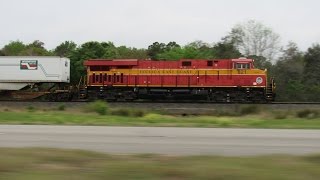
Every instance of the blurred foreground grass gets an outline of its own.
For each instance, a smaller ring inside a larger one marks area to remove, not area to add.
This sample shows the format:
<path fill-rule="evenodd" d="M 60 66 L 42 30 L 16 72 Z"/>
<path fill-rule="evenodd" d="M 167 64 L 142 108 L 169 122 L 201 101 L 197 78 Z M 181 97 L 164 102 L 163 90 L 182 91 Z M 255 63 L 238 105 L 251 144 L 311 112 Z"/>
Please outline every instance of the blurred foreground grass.
<path fill-rule="evenodd" d="M 33 148 L 25 148 L 21 149 L 13 148 L 0 148 L 0 179 L 34 180 L 67 179 L 73 180 L 92 179 L 193 179 L 257 179 L 262 180 L 279 179 L 290 180 L 301 179 L 305 180 L 312 179 L 319 179 L 320 175 L 320 155 L 300 156 L 275 155 L 252 157 L 233 157 L 201 156 L 179 157 L 147 154 L 137 155 L 110 155 L 78 150 L 68 150 Z"/>
<path fill-rule="evenodd" d="M 152 113 L 141 116 L 125 116 L 114 114 L 101 115 L 94 113 L 73 112 L 65 111 L 0 111 L 0 124 L 30 124 L 53 125 L 98 125 L 121 126 L 139 126 L 184 127 L 227 127 L 250 128 L 285 128 L 320 129 L 320 118 L 314 118 L 310 119 L 306 118 L 288 117 L 281 119 L 277 119 L 268 115 L 262 115 L 258 114 L 256 115 L 234 116 L 180 116 L 164 115 Z"/>

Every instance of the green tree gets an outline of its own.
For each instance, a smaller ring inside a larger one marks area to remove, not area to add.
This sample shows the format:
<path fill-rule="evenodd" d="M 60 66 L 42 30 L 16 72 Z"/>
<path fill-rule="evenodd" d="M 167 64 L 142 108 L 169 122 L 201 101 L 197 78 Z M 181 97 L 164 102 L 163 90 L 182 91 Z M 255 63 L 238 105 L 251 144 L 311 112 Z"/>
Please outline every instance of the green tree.
<path fill-rule="evenodd" d="M 161 53 L 157 53 L 157 59 L 175 60 L 184 59 L 222 59 L 237 58 L 241 57 L 241 53 L 237 50 L 233 44 L 228 42 L 224 41 L 218 43 L 213 46 L 205 42 L 201 41 L 195 41 L 190 43 L 183 47 L 177 46 L 173 48 L 169 48 Z"/>
<path fill-rule="evenodd" d="M 75 51 L 77 46 L 74 42 L 70 41 L 66 41 L 57 46 L 54 50 L 54 54 L 61 57 L 68 57 L 70 58 Z"/>
<path fill-rule="evenodd" d="M 303 54 L 298 48 L 296 44 L 291 41 L 287 46 L 282 52 L 282 56 L 280 56 L 278 62 L 273 66 L 274 71 L 273 75 L 275 76 L 276 80 L 276 85 L 277 101 L 303 101 L 307 100 L 305 93 L 305 87 L 303 82 L 304 66 L 304 59 Z"/>
<path fill-rule="evenodd" d="M 306 96 L 309 100 L 316 101 L 320 101 L 320 95 L 319 97 L 320 91 L 320 80 L 319 82 L 320 76 L 320 46 L 319 44 L 315 44 L 310 48 L 308 50 L 304 57 L 305 61 L 304 75 L 303 79 L 306 89 Z"/>
<path fill-rule="evenodd" d="M 242 56 L 242 55 L 232 42 L 223 41 L 214 45 L 213 50 L 214 54 L 214 58 L 217 59 L 229 59 L 238 58 Z"/>
<path fill-rule="evenodd" d="M 6 56 L 18 56 L 22 54 L 22 52 L 26 50 L 26 45 L 24 44 L 20 41 L 11 41 L 9 44 L 5 45 L 3 49 L 1 50 L 3 55 Z"/>
<path fill-rule="evenodd" d="M 210 59 L 214 58 L 214 52 L 212 48 L 209 44 L 202 41 L 195 41 L 188 44 L 184 47 L 185 49 L 185 57 L 183 58 L 194 59 Z"/>
<path fill-rule="evenodd" d="M 157 54 L 157 59 L 166 60 L 176 60 L 183 59 L 185 56 L 185 50 L 183 48 L 179 47 L 174 47 L 174 48 L 167 50 L 162 53 Z"/>
<path fill-rule="evenodd" d="M 18 55 L 31 56 L 48 56 L 53 55 L 53 53 L 49 51 L 44 47 L 44 43 L 38 40 L 35 40 L 35 41 L 27 45 L 26 48 Z"/>
<path fill-rule="evenodd" d="M 308 50 L 306 54 L 305 55 L 305 65 L 304 80 L 307 85 L 320 85 L 320 80 L 319 82 L 320 76 L 320 46 L 319 44 L 315 44 L 317 45 L 314 45 L 310 48 Z"/>
<path fill-rule="evenodd" d="M 125 46 L 119 46 L 121 47 L 117 47 L 117 50 L 119 54 L 119 58 L 126 59 L 147 59 L 148 57 L 147 53 L 145 49 L 129 48 Z"/>
<path fill-rule="evenodd" d="M 180 46 L 180 45 L 173 41 L 172 41 L 167 44 L 164 43 L 154 42 L 152 45 L 148 46 L 147 53 L 150 59 L 155 60 L 176 60 L 176 58 L 181 57 L 177 54 L 180 54 L 182 50 Z"/>
<path fill-rule="evenodd" d="M 104 58 L 109 59 L 113 59 L 120 58 L 119 53 L 117 49 L 113 43 L 111 42 L 102 42 L 101 45 L 104 49 L 104 51 L 105 51 L 103 56 L 101 57 Z"/>
<path fill-rule="evenodd" d="M 190 43 L 183 47 L 184 53 L 183 58 L 186 59 L 197 59 L 199 56 L 200 52 L 198 48 L 199 48 L 199 47 L 192 43 Z"/>
<path fill-rule="evenodd" d="M 183 47 L 174 43 L 175 42 L 171 42 L 167 44 L 165 49 L 161 52 L 156 55 L 156 59 L 166 60 L 170 60 L 189 59 L 209 59 L 213 57 L 212 49 L 208 44 L 201 41 L 194 41 L 196 42 L 192 42 L 187 45 Z"/>
<path fill-rule="evenodd" d="M 158 54 L 163 53 L 166 49 L 166 44 L 157 42 L 154 42 L 152 45 L 148 46 L 147 53 L 149 57 L 153 60 L 158 60 Z"/>
<path fill-rule="evenodd" d="M 180 46 L 180 45 L 173 41 L 171 42 L 170 42 L 165 46 L 165 50 L 170 50 L 174 48 L 179 48 Z"/>
<path fill-rule="evenodd" d="M 93 59 L 102 58 L 105 54 L 105 47 L 100 43 L 96 41 L 89 41 L 91 42 L 87 42 L 81 45 L 80 48 L 77 49 L 77 54 L 79 57 L 79 59 Z"/>
<path fill-rule="evenodd" d="M 207 43 L 203 41 L 199 40 L 195 41 L 192 42 L 187 44 L 185 47 L 192 47 L 196 49 L 206 48 L 210 48 L 210 44 Z"/>

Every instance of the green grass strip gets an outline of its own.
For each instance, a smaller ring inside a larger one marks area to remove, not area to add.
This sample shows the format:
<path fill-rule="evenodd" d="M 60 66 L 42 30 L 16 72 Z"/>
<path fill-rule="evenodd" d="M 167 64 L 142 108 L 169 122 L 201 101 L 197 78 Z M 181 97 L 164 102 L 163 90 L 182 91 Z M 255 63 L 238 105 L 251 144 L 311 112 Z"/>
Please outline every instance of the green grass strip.
<path fill-rule="evenodd" d="M 144 126 L 167 127 L 227 127 L 250 128 L 275 128 L 298 129 L 320 129 L 320 118 L 307 119 L 307 118 L 288 117 L 283 119 L 277 119 L 270 117 L 265 117 L 262 115 L 251 115 L 235 117 L 221 116 L 222 117 L 212 116 L 185 116 L 187 117 L 155 114 L 147 114 L 142 117 L 123 116 L 111 115 L 100 115 L 93 113 L 79 113 L 64 111 L 36 111 L 32 112 L 22 111 L 13 112 L 9 111 L 0 112 L 0 124 L 26 124 L 57 125 L 97 125 L 120 126 Z"/>
<path fill-rule="evenodd" d="M 320 155 L 300 156 L 274 155 L 251 157 L 230 157 L 208 156 L 182 156 L 178 157 L 174 156 L 153 155 L 149 154 L 135 155 L 111 155 L 85 151 L 75 150 L 48 149 L 38 148 L 25 148 L 21 149 L 13 148 L 0 148 L 0 179 L 33 180 L 74 179 L 79 180 L 96 179 L 100 180 L 111 179 L 146 179 L 150 180 L 165 179 L 201 179 L 246 180 L 250 179 L 269 180 L 277 179 L 288 180 L 315 180 L 320 178 Z"/>

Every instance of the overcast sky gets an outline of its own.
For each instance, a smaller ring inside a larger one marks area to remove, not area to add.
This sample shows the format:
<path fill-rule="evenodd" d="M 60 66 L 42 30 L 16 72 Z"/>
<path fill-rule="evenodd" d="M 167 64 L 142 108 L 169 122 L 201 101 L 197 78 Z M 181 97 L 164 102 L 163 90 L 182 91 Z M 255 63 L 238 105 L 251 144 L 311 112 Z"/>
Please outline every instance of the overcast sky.
<path fill-rule="evenodd" d="M 90 40 L 103 41 L 113 41 L 117 46 L 122 45 L 144 48 L 156 41 L 163 42 L 175 41 L 182 45 L 197 40 L 201 40 L 210 43 L 217 42 L 230 31 L 234 25 L 251 19 L 259 21 L 270 27 L 281 36 L 282 44 L 286 44 L 290 40 L 296 42 L 301 49 L 305 50 L 313 44 L 320 42 L 320 0 L 315 0 L 0 0 L 0 48 L 12 40 L 18 40 L 29 43 L 35 40 L 42 40 L 47 48 L 52 49 L 65 40 L 71 40 L 79 44 Z"/>

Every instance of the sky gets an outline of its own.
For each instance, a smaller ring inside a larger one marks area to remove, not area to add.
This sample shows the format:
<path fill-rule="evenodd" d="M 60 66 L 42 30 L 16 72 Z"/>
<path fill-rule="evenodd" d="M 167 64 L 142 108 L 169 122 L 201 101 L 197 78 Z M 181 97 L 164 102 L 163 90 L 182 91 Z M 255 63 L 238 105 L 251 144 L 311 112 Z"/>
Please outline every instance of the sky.
<path fill-rule="evenodd" d="M 46 48 L 52 49 L 61 43 L 67 40 L 80 44 L 89 41 L 112 41 L 117 46 L 123 45 L 140 48 L 146 48 L 155 41 L 167 43 L 174 40 L 182 46 L 193 41 L 200 40 L 210 43 L 214 43 L 220 41 L 222 37 L 226 36 L 236 24 L 252 20 L 259 21 L 281 36 L 281 45 L 285 45 L 290 41 L 296 42 L 301 50 L 305 50 L 313 44 L 320 43 L 320 0 L 315 0 L 0 0 L 0 48 L 12 41 L 19 40 L 25 43 L 30 43 L 37 39 L 44 42 Z"/>

